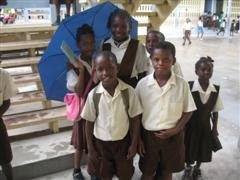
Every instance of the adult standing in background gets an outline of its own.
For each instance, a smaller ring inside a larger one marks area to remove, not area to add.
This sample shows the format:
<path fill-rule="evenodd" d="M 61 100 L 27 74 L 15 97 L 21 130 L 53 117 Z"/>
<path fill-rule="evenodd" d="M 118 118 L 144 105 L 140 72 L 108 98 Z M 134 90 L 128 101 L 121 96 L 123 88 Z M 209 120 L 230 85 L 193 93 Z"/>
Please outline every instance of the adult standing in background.
<path fill-rule="evenodd" d="M 191 31 L 193 28 L 193 26 L 190 19 L 188 18 L 187 18 L 185 23 L 184 24 L 183 28 L 184 38 L 183 36 L 184 41 L 182 45 L 184 46 L 187 39 L 189 42 L 189 46 L 191 44 L 190 35 L 191 35 Z"/>
<path fill-rule="evenodd" d="M 60 22 L 60 10 L 61 4 L 66 4 L 66 11 L 65 18 L 69 17 L 70 15 L 71 3 L 73 3 L 73 0 L 50 0 L 50 4 L 54 4 L 56 8 L 56 12 L 57 16 L 56 22 L 52 25 L 58 25 Z"/>

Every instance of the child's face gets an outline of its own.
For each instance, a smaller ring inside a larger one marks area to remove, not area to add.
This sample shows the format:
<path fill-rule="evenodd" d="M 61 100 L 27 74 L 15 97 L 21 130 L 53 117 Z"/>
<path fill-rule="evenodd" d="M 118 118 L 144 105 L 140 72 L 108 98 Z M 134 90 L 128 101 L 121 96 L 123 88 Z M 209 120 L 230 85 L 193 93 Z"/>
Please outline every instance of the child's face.
<path fill-rule="evenodd" d="M 124 40 L 128 37 L 128 33 L 130 32 L 129 22 L 128 22 L 127 18 L 123 18 L 116 16 L 113 20 L 111 24 L 111 32 L 115 41 L 120 42 Z"/>
<path fill-rule="evenodd" d="M 146 48 L 149 54 L 151 54 L 153 50 L 153 49 L 160 41 L 159 36 L 155 33 L 149 33 L 146 37 Z"/>
<path fill-rule="evenodd" d="M 106 57 L 101 56 L 97 58 L 96 61 L 95 65 L 97 78 L 102 82 L 103 86 L 111 87 L 111 85 L 112 85 L 116 82 L 117 78 L 117 74 L 118 70 L 117 69 L 117 65 L 109 59 L 104 58 Z"/>
<path fill-rule="evenodd" d="M 91 35 L 93 34 L 83 34 L 85 35 L 81 35 L 78 43 L 78 47 L 80 50 L 82 55 L 89 57 L 92 57 L 95 47 L 95 41 L 93 36 Z"/>
<path fill-rule="evenodd" d="M 212 65 L 207 63 L 201 63 L 197 69 L 196 70 L 196 74 L 198 75 L 199 79 L 204 80 L 208 80 L 212 77 L 213 69 Z"/>
<path fill-rule="evenodd" d="M 168 74 L 171 72 L 171 68 L 174 63 L 175 63 L 175 59 L 172 55 L 169 49 L 154 49 L 152 55 L 151 54 L 151 59 L 153 66 L 154 69 L 157 74 L 167 75 Z"/>

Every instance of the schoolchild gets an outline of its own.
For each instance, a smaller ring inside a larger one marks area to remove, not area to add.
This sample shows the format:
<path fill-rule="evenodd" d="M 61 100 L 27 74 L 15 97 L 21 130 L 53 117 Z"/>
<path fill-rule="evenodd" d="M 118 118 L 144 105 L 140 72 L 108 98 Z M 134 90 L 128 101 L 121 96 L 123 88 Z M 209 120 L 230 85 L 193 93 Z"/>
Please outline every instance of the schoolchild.
<path fill-rule="evenodd" d="M 113 11 L 109 17 L 107 26 L 110 30 L 112 34 L 111 38 L 105 40 L 102 45 L 102 50 L 107 50 L 112 52 L 116 55 L 118 64 L 119 64 L 119 68 L 118 77 L 123 81 L 133 87 L 135 87 L 140 79 L 145 76 L 148 68 L 147 63 L 147 59 L 145 47 L 137 40 L 131 38 L 129 34 L 131 29 L 131 17 L 127 11 L 120 9 L 116 9 L 118 10 Z"/>
<path fill-rule="evenodd" d="M 202 179 L 201 174 L 200 166 L 202 162 L 211 162 L 212 159 L 213 141 L 218 135 L 217 125 L 218 119 L 218 111 L 223 110 L 223 105 L 221 99 L 219 95 L 219 91 L 220 87 L 214 84 L 209 80 L 212 76 L 213 70 L 213 60 L 209 57 L 202 57 L 195 63 L 195 72 L 198 76 L 198 80 L 193 81 L 189 82 L 190 87 L 193 98 L 197 107 L 197 110 L 193 112 L 193 114 L 186 126 L 185 136 L 186 156 L 185 163 L 186 161 L 186 167 L 183 176 L 183 180 L 192 179 L 197 180 Z M 195 164 L 194 169 L 191 165 Z M 210 125 L 212 120 L 212 126 Z"/>
<path fill-rule="evenodd" d="M 131 180 L 134 172 L 133 159 L 137 151 L 137 146 L 139 135 L 139 115 L 142 113 L 142 109 L 134 89 L 129 85 L 117 78 L 117 60 L 115 55 L 109 51 L 102 51 L 96 58 L 96 74 L 100 82 L 89 94 L 81 116 L 86 120 L 86 128 L 87 142 L 89 153 L 88 169 L 94 169 L 98 171 L 98 176 L 105 180 L 111 180 L 115 173 L 120 180 Z M 90 167 L 94 165 L 94 168 Z"/>
<path fill-rule="evenodd" d="M 172 65 L 175 63 L 174 55 L 171 50 L 171 43 L 165 41 L 159 43 L 154 49 L 151 55 L 151 58 L 154 69 L 154 73 L 147 76 L 141 80 L 136 87 L 136 91 L 143 109 L 142 120 L 142 127 L 141 137 L 139 143 L 139 150 L 142 160 L 139 165 L 142 172 L 142 180 L 152 180 L 157 168 L 158 164 L 161 163 L 162 173 L 163 180 L 172 180 L 172 172 L 178 172 L 184 169 L 184 149 L 183 128 L 193 112 L 196 108 L 188 85 L 182 78 L 171 72 Z"/>
<path fill-rule="evenodd" d="M 89 91 L 95 86 L 96 80 L 91 81 L 93 69 L 93 59 L 92 61 L 95 46 L 94 39 L 94 32 L 90 26 L 86 24 L 78 28 L 76 36 L 77 44 L 78 48 L 79 48 L 81 53 L 78 58 L 78 68 L 74 67 L 72 64 L 68 63 L 67 82 L 67 87 L 70 91 L 75 92 L 79 94 L 79 96 L 83 96 L 84 92 L 86 89 L 88 83 L 91 83 L 91 87 Z M 74 180 L 83 180 L 84 178 L 81 171 L 80 164 L 81 158 L 82 160 L 83 151 L 87 152 L 86 138 L 85 131 L 85 120 L 81 118 L 81 120 L 74 122 L 72 133 L 71 142 L 75 149 L 74 160 L 74 165 L 73 176 Z"/>

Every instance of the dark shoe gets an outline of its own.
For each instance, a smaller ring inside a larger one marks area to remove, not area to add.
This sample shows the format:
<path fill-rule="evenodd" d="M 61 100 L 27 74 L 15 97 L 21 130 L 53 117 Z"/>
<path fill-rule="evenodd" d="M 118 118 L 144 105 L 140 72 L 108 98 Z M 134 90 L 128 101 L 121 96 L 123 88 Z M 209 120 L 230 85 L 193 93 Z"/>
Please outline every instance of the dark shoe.
<path fill-rule="evenodd" d="M 201 172 L 200 168 L 198 168 L 194 167 L 193 174 L 193 180 L 203 180 L 201 173 Z"/>
<path fill-rule="evenodd" d="M 101 180 L 101 178 L 93 175 L 91 176 L 91 180 Z"/>
<path fill-rule="evenodd" d="M 191 42 L 191 40 L 189 43 L 190 46 Z"/>
<path fill-rule="evenodd" d="M 81 171 L 80 171 L 76 173 L 73 173 L 73 179 L 76 180 L 85 180 L 84 176 L 83 176 Z"/>
<path fill-rule="evenodd" d="M 192 173 L 192 166 L 188 167 L 186 167 L 183 174 L 182 179 L 183 180 L 193 180 Z"/>
<path fill-rule="evenodd" d="M 186 43 L 181 44 L 184 46 L 185 44 Z"/>

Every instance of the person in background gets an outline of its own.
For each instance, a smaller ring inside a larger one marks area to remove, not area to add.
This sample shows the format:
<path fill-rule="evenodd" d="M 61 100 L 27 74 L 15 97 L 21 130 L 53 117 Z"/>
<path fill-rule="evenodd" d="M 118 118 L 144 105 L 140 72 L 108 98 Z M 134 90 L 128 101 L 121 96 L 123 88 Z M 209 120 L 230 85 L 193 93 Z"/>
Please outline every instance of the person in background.
<path fill-rule="evenodd" d="M 65 18 L 69 17 L 70 15 L 71 3 L 73 3 L 73 0 L 50 0 L 50 4 L 54 4 L 56 8 L 56 12 L 57 16 L 56 22 L 52 25 L 58 25 L 60 23 L 61 19 L 60 14 L 60 10 L 61 4 L 66 4 L 66 11 Z"/>
<path fill-rule="evenodd" d="M 184 35 L 183 39 L 184 41 L 182 45 L 184 46 L 187 39 L 189 43 L 188 43 L 190 46 L 191 42 L 191 38 L 190 40 L 191 32 L 192 28 L 193 30 L 193 26 L 190 19 L 188 18 L 187 17 L 185 24 L 184 22 L 183 31 Z"/>

